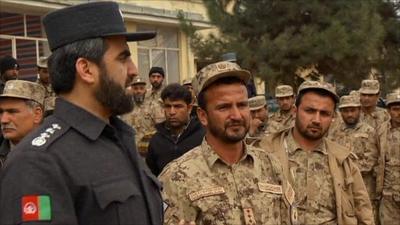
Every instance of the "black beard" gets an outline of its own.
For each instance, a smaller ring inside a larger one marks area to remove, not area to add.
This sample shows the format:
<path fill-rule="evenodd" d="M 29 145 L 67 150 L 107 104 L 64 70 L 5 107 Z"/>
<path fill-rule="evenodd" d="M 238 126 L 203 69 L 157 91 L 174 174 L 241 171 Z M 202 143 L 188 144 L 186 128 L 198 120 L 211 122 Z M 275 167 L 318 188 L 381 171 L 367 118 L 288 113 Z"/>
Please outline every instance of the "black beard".
<path fill-rule="evenodd" d="M 132 96 L 126 93 L 125 88 L 121 86 L 115 82 L 107 75 L 106 70 L 103 65 L 101 67 L 100 80 L 99 84 L 100 86 L 98 90 L 96 90 L 95 95 L 96 99 L 104 106 L 110 110 L 112 115 L 121 115 L 132 111 L 134 106 L 134 102 Z M 128 76 L 126 83 L 126 85 L 130 84 L 130 77 Z"/>
<path fill-rule="evenodd" d="M 227 133 L 227 129 L 230 124 L 224 124 L 224 129 L 222 129 L 212 124 L 214 123 L 210 123 L 208 128 L 210 132 L 210 133 L 224 141 L 226 143 L 236 143 L 242 141 L 245 137 L 249 129 L 249 126 L 246 126 L 245 122 L 244 121 L 242 122 L 237 122 L 235 123 L 240 123 L 245 129 L 245 131 L 241 134 L 234 135 L 230 135 Z"/>

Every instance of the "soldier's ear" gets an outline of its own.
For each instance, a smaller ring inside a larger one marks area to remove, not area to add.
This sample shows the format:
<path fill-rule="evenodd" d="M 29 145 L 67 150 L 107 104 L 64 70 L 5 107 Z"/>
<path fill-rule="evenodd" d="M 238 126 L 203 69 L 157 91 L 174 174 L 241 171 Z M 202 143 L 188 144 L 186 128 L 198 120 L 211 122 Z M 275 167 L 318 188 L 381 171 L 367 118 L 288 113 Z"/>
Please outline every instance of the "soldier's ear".
<path fill-rule="evenodd" d="M 38 106 L 39 107 L 35 107 L 33 110 L 33 116 L 34 114 L 33 121 L 36 124 L 40 124 L 42 121 L 44 117 L 44 112 L 42 108 Z"/>
<path fill-rule="evenodd" d="M 201 108 L 199 107 L 197 107 L 197 115 L 199 120 L 201 124 L 205 127 L 208 125 L 208 119 L 207 112 Z"/>
<path fill-rule="evenodd" d="M 96 80 L 97 79 L 96 77 L 99 73 L 100 72 L 100 68 L 94 63 L 85 58 L 78 58 L 75 63 L 76 73 L 77 79 L 79 79 L 86 83 L 91 84 L 93 84 Z"/>

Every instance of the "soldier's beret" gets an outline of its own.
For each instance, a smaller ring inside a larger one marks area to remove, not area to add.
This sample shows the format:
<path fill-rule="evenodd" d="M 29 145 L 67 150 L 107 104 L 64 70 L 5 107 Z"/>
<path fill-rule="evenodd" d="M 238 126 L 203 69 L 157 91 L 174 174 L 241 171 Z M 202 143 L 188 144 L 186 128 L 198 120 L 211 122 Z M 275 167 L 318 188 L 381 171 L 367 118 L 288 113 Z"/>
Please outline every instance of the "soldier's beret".
<path fill-rule="evenodd" d="M 193 79 L 192 85 L 196 94 L 200 93 L 201 91 L 205 89 L 211 84 L 217 80 L 221 78 L 228 77 L 236 77 L 242 80 L 247 83 L 251 76 L 249 71 L 241 69 L 240 66 L 235 63 L 225 61 L 214 63 L 209 65 L 200 70 Z"/>
<path fill-rule="evenodd" d="M 363 80 L 361 84 L 361 86 L 360 90 L 359 90 L 361 94 L 378 94 L 380 88 L 379 81 L 375 80 Z"/>
<path fill-rule="evenodd" d="M 250 98 L 249 99 L 249 107 L 251 111 L 260 109 L 261 108 L 265 107 L 265 106 L 267 103 L 265 97 L 266 96 L 255 96 Z"/>
<path fill-rule="evenodd" d="M 400 103 L 400 92 L 395 92 L 393 93 L 387 94 L 386 99 L 386 105 L 388 106 L 389 104 L 396 103 Z"/>
<path fill-rule="evenodd" d="M 138 32 L 128 33 L 124 25 L 122 14 L 117 3 L 113 2 L 91 2 L 89 3 L 81 4 L 65 8 L 48 13 L 43 19 L 43 23 L 51 51 L 68 44 L 81 40 L 100 37 L 121 36 L 125 36 L 127 41 L 139 41 L 153 38 L 157 34 L 154 32 Z"/>
<path fill-rule="evenodd" d="M 6 98 L 4 97 L 13 98 L 17 98 L 31 100 L 35 101 L 43 105 L 45 96 L 45 91 L 44 87 L 37 83 L 23 80 L 10 80 L 6 82 L 4 89 L 3 94 L 0 95 L 0 98 Z"/>
<path fill-rule="evenodd" d="M 334 99 L 336 103 L 339 102 L 339 98 L 337 94 L 336 93 L 335 87 L 331 84 L 326 82 L 314 81 L 305 81 L 299 86 L 298 93 L 299 94 L 304 91 L 307 90 L 313 90 L 311 89 L 318 90 L 324 90 L 328 92 Z"/>
<path fill-rule="evenodd" d="M 18 69 L 19 67 L 19 65 L 16 59 L 11 56 L 4 56 L 4 57 L 0 59 L 0 74 L 2 74 L 6 71 L 10 69 Z"/>
<path fill-rule="evenodd" d="M 359 98 L 356 97 L 358 96 L 352 95 L 345 95 L 340 98 L 339 106 L 338 106 L 339 108 L 354 107 L 359 107 L 361 106 Z"/>
<path fill-rule="evenodd" d="M 163 68 L 162 67 L 158 67 L 154 66 L 155 67 L 151 67 L 149 72 L 149 76 L 153 74 L 154 73 L 158 73 L 162 75 L 164 78 L 165 76 L 165 72 Z"/>
<path fill-rule="evenodd" d="M 293 88 L 291 86 L 287 85 L 280 85 L 276 87 L 275 92 L 275 97 L 285 97 L 292 96 L 294 95 L 293 90 Z"/>

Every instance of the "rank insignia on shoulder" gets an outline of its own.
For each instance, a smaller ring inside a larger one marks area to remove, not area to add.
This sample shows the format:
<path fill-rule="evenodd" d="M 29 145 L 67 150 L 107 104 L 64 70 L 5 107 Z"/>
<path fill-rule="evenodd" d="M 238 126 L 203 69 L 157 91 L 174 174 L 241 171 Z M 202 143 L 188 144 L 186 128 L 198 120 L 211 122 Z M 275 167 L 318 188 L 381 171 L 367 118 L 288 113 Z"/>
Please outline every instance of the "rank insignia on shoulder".
<path fill-rule="evenodd" d="M 40 146 L 44 145 L 47 141 L 57 130 L 61 130 L 61 126 L 58 124 L 54 123 L 49 127 L 37 137 L 32 140 L 31 144 L 34 146 Z"/>
<path fill-rule="evenodd" d="M 26 195 L 28 196 L 23 196 L 21 201 L 22 217 L 22 221 L 24 222 L 35 221 L 51 221 L 51 203 L 50 196 L 46 195 Z"/>

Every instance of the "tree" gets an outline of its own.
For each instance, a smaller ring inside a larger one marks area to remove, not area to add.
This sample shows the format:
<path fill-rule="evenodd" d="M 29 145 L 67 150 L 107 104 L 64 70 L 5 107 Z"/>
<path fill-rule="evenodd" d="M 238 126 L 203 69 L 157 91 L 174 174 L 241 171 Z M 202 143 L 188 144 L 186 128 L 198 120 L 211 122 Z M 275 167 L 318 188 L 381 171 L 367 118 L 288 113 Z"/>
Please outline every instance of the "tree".
<path fill-rule="evenodd" d="M 295 0 L 291 1 L 271 0 L 204 0 L 211 22 L 219 29 L 221 36 L 204 37 L 196 33 L 193 29 L 187 33 L 193 38 L 192 46 L 199 59 L 217 60 L 219 55 L 224 52 L 237 52 L 241 66 L 251 71 L 253 75 L 262 77 L 271 86 L 281 83 L 295 84 L 295 71 L 300 67 L 305 68 L 315 65 L 318 71 L 322 74 L 328 75 L 333 81 L 342 83 L 353 89 L 358 88 L 361 80 L 367 76 L 372 67 L 385 70 L 392 77 L 400 76 L 398 58 L 400 54 L 399 49 L 399 20 L 395 18 L 398 2 L 381 0 Z M 186 31 L 190 30 L 191 25 L 187 21 L 182 23 Z M 383 12 L 387 13 L 386 17 Z"/>

